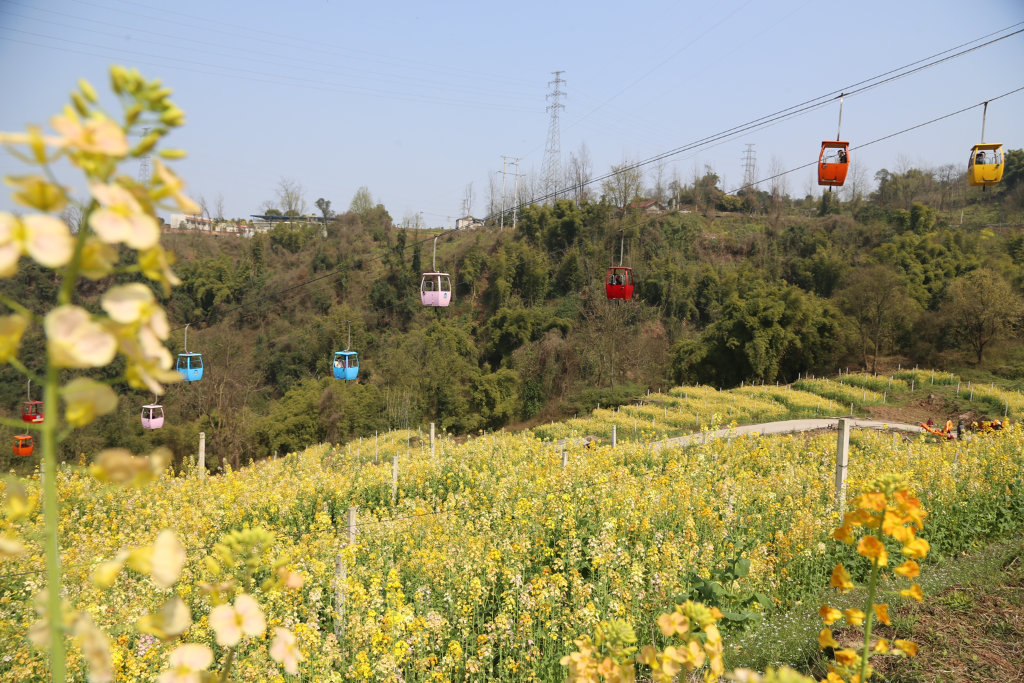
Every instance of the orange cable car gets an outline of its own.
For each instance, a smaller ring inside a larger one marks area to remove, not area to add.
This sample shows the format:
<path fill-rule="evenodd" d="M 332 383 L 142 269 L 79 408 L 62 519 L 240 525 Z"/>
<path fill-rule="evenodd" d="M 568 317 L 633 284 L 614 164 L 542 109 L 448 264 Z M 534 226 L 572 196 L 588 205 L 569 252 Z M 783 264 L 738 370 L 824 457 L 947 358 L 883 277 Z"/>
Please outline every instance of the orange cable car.
<path fill-rule="evenodd" d="M 26 457 L 33 455 L 34 448 L 33 437 L 30 435 L 24 434 L 22 435 L 15 435 L 13 442 L 13 453 L 15 456 Z"/>
<path fill-rule="evenodd" d="M 849 142 L 840 140 L 843 97 L 841 93 L 840 100 L 839 127 L 835 141 L 825 140 L 822 144 L 818 165 L 818 185 L 823 186 L 834 187 L 840 187 L 844 184 L 849 168 Z"/>
<path fill-rule="evenodd" d="M 972 148 L 968 164 L 968 178 L 969 186 L 986 188 L 986 187 L 1000 184 L 1005 166 L 1001 143 L 985 143 L 984 141 L 988 102 L 984 102 L 984 106 L 981 142 Z"/>

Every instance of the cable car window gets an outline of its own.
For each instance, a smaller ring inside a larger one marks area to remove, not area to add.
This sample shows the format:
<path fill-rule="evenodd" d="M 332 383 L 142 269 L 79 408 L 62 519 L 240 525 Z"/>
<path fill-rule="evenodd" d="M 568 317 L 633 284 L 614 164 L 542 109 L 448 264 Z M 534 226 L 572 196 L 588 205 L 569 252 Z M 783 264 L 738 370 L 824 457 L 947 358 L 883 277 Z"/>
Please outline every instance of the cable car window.
<path fill-rule="evenodd" d="M 434 287 L 433 288 L 434 283 L 432 279 L 425 279 L 423 285 L 424 291 L 433 291 Z"/>

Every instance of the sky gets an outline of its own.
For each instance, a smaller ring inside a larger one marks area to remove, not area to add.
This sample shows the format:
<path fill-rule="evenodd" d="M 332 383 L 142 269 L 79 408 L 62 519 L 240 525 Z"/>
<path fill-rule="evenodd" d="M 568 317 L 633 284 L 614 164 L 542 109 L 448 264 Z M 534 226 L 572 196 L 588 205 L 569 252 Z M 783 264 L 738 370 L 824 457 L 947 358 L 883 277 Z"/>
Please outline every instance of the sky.
<path fill-rule="evenodd" d="M 152 0 L 0 0 L 0 130 L 20 130 L 59 111 L 79 76 L 109 93 L 109 64 L 133 66 L 170 86 L 189 123 L 169 136 L 168 145 L 188 149 L 189 157 L 175 164 L 193 196 L 223 194 L 227 217 L 248 217 L 273 197 L 281 177 L 301 182 L 311 212 L 321 196 L 343 211 L 362 185 L 399 221 L 420 211 L 427 226 L 443 227 L 460 215 L 467 183 L 475 187 L 474 215 L 484 215 L 488 179 L 501 180 L 502 155 L 520 159 L 520 173 L 541 172 L 550 121 L 546 96 L 555 70 L 564 78 L 560 131 L 561 163 L 584 142 L 589 147 L 596 175 L 625 160 L 650 158 L 991 34 L 989 40 L 1024 28 L 1022 0 L 815 2 L 811 0 L 713 0 L 676 2 L 358 3 L 323 0 L 179 1 L 161 5 Z M 844 99 L 842 137 L 855 147 L 1024 87 L 1024 32 L 974 52 Z M 822 141 L 836 137 L 839 103 L 831 100 L 813 111 L 667 158 L 665 172 L 689 178 L 695 165 L 714 167 L 728 192 L 742 184 L 745 146 L 753 144 L 760 178 L 766 177 L 773 156 L 787 169 L 815 161 Z M 981 107 L 850 152 L 868 174 L 906 162 L 925 167 L 964 162 L 981 135 Z M 1024 148 L 1024 90 L 989 104 L 985 141 Z M 803 197 L 811 182 L 807 168 L 788 175 L 790 194 Z M 23 166 L 0 150 L 0 174 L 19 173 Z M 57 174 L 81 194 L 84 183 L 70 168 L 60 167 Z M 4 193 L 0 211 L 15 208 Z"/>

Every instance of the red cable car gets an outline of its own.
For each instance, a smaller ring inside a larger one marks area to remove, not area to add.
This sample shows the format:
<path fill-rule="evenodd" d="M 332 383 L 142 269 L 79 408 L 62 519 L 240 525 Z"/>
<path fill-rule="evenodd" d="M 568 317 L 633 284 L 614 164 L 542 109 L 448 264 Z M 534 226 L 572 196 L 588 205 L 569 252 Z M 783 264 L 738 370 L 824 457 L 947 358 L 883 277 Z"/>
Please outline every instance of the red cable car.
<path fill-rule="evenodd" d="M 17 456 L 26 457 L 32 455 L 34 450 L 33 437 L 30 435 L 15 435 L 13 443 L 13 454 Z"/>
<path fill-rule="evenodd" d="M 43 401 L 27 401 L 23 403 L 22 414 L 23 421 L 27 423 L 40 423 L 44 421 L 43 405 Z"/>
<path fill-rule="evenodd" d="M 631 300 L 633 296 L 634 284 L 631 267 L 615 266 L 611 266 L 608 270 L 608 276 L 606 282 L 606 295 L 608 300 Z"/>

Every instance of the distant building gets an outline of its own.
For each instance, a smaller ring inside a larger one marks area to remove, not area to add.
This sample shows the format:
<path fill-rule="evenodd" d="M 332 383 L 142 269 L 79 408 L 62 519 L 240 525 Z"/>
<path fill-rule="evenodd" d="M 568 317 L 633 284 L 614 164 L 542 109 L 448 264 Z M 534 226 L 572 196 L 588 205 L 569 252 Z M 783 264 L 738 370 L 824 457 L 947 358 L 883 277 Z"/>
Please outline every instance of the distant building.
<path fill-rule="evenodd" d="M 214 225 L 212 220 L 203 218 L 201 214 L 171 214 L 169 221 L 170 228 L 174 230 L 189 230 L 212 231 Z"/>
<path fill-rule="evenodd" d="M 478 219 L 471 216 L 467 216 L 462 218 L 458 218 L 455 225 L 456 229 L 474 229 L 479 227 L 483 227 L 484 223 L 483 219 Z"/>
<path fill-rule="evenodd" d="M 662 213 L 666 210 L 662 203 L 651 200 L 649 201 L 634 202 L 624 207 L 620 207 L 620 211 L 623 213 L 628 210 L 635 210 L 639 209 L 642 213 L 652 215 Z"/>

